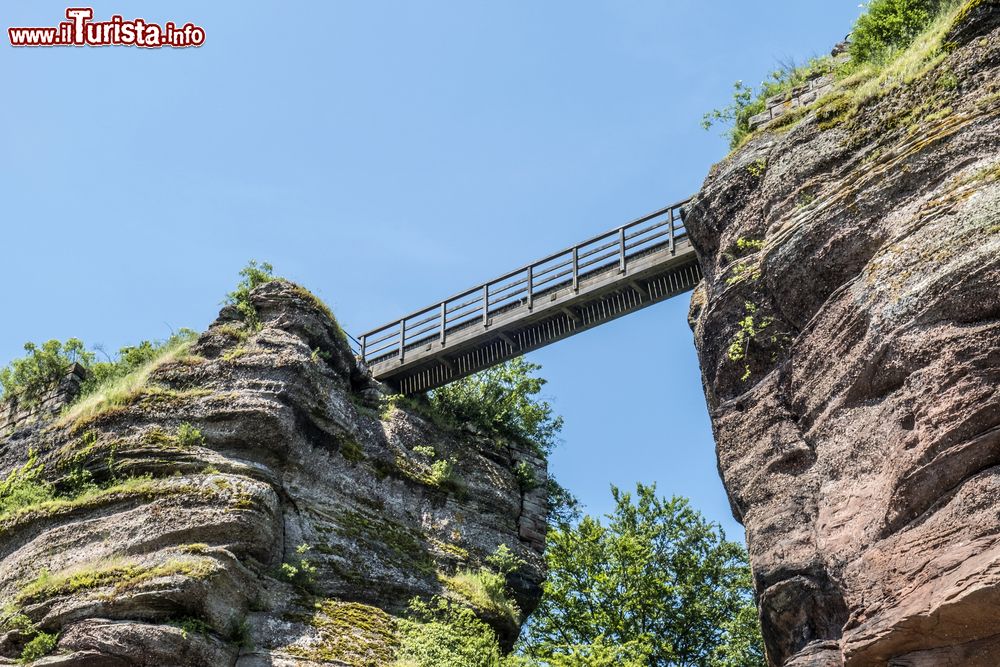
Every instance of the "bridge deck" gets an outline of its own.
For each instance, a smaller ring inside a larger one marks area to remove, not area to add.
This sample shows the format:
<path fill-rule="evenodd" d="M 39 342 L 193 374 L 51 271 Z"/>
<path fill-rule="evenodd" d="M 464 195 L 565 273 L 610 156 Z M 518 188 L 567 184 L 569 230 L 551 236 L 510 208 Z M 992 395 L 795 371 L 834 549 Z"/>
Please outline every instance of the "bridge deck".
<path fill-rule="evenodd" d="M 682 220 L 685 201 L 665 208 L 366 333 L 360 336 L 361 355 L 375 378 L 407 394 L 428 390 L 692 289 L 702 277 Z"/>

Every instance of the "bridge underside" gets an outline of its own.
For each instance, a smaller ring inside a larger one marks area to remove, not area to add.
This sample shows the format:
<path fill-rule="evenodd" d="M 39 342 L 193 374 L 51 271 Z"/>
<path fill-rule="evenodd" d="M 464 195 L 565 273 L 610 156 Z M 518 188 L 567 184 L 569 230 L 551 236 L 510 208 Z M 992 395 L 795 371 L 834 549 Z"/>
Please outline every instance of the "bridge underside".
<path fill-rule="evenodd" d="M 576 285 L 566 282 L 513 303 L 487 319 L 473 320 L 461 326 L 410 344 L 386 357 L 368 360 L 374 377 L 406 395 L 432 389 L 685 292 L 694 288 L 702 276 L 694 251 L 686 237 L 677 242 L 647 249 L 639 256 L 629 258 L 626 271 L 615 265 L 579 277 Z"/>

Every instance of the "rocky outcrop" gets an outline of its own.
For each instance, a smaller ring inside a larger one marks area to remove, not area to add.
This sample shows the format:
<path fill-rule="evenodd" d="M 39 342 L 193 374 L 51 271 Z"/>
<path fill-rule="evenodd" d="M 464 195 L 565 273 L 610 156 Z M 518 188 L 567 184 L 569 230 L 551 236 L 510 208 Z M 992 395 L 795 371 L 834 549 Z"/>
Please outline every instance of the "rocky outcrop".
<path fill-rule="evenodd" d="M 719 467 L 736 517 L 745 525 L 769 658 L 772 665 L 995 665 L 1000 654 L 1000 68 L 1000 8 L 996 2 L 976 0 L 967 5 L 926 65 L 852 91 L 849 81 L 794 120 L 760 133 L 714 169 L 686 219 L 706 277 L 693 299 L 691 317 L 716 439 Z"/>
<path fill-rule="evenodd" d="M 335 320 L 309 293 L 289 283 L 277 281 L 256 288 L 251 297 L 261 324 L 259 330 L 245 327 L 237 310 L 226 306 L 219 318 L 191 347 L 167 356 L 142 383 L 78 402 L 62 415 L 17 428 L 0 442 L 0 471 L 8 480 L 41 471 L 42 479 L 74 493 L 4 514 L 0 520 L 0 597 L 4 602 L 0 655 L 16 659 L 36 632 L 59 633 L 55 651 L 38 665 L 377 665 L 390 663 L 396 642 L 395 623 L 412 597 L 441 595 L 475 608 L 509 646 L 519 629 L 516 620 L 481 607 L 445 584 L 458 567 L 476 567 L 503 544 L 525 562 L 508 580 L 521 611 L 529 612 L 537 602 L 543 573 L 540 527 L 545 521 L 544 491 L 523 489 L 524 463 L 537 480 L 545 479 L 544 463 L 524 445 L 438 424 L 418 411 L 386 403 L 385 392 L 358 367 Z"/>

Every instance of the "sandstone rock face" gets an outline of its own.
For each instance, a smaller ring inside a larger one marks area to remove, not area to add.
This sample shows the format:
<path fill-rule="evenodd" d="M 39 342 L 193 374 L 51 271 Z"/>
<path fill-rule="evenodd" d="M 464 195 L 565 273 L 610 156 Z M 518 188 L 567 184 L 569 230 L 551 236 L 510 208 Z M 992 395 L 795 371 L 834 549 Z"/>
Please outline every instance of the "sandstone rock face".
<path fill-rule="evenodd" d="M 430 419 L 402 408 L 379 411 L 382 390 L 359 369 L 334 320 L 307 292 L 278 280 L 255 289 L 253 299 L 262 327 L 248 333 L 230 306 L 188 351 L 155 368 L 144 387 L 111 405 L 93 406 L 13 430 L 0 441 L 0 475 L 8 475 L 31 462 L 44 465 L 44 479 L 66 486 L 73 471 L 86 470 L 105 490 L 85 493 L 72 502 L 50 502 L 4 516 L 0 523 L 0 599 L 3 605 L 0 664 L 18 657 L 28 639 L 24 619 L 59 637 L 56 651 L 38 665 L 377 665 L 392 662 L 394 621 L 414 596 L 441 595 L 469 603 L 441 582 L 459 566 L 476 567 L 500 545 L 506 545 L 526 563 L 509 581 L 522 612 L 531 611 L 540 595 L 545 504 L 543 490 L 523 490 L 514 467 L 522 460 L 543 480 L 545 464 L 524 446 L 434 424 Z M 476 609 L 509 645 L 520 628 L 510 619 Z M 454 474 L 444 481 L 432 474 L 433 461 L 454 459 Z"/>
<path fill-rule="evenodd" d="M 1000 5 L 973 1 L 944 41 L 952 43 L 935 66 L 915 80 L 875 94 L 851 121 L 825 124 L 822 108 L 793 127 L 761 133 L 713 170 L 687 219 L 706 277 L 693 298 L 691 317 L 717 444 L 718 463 L 736 517 L 745 525 L 769 658 L 772 665 L 997 665 L 1000 657 L 1000 27 Z"/>

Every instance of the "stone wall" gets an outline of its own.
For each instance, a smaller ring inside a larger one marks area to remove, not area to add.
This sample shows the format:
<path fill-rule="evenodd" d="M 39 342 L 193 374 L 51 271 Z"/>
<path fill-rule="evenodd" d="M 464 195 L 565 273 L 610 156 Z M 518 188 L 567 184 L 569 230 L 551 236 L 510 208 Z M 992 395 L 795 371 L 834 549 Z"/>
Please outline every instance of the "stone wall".
<path fill-rule="evenodd" d="M 519 538 L 538 553 L 544 551 L 547 527 L 548 507 L 548 500 L 546 484 L 547 474 L 547 463 L 526 445 L 514 444 L 512 448 L 512 458 L 516 466 L 523 463 L 527 466 L 533 481 L 527 487 L 522 488 L 521 501 L 521 510 L 518 522 Z"/>
<path fill-rule="evenodd" d="M 784 94 L 773 96 L 766 100 L 766 110 L 750 118 L 750 129 L 756 129 L 774 120 L 795 109 L 807 106 L 834 89 L 835 79 L 834 74 L 818 75 L 810 79 L 803 84 Z M 831 54 L 837 64 L 845 62 L 850 58 L 846 51 L 848 43 L 844 42 L 836 46 Z"/>
<path fill-rule="evenodd" d="M 0 403 L 0 438 L 5 438 L 17 430 L 58 413 L 79 395 L 81 385 L 87 376 L 86 368 L 74 363 L 67 370 L 65 377 L 53 387 L 37 402 L 26 405 L 15 396 Z"/>

